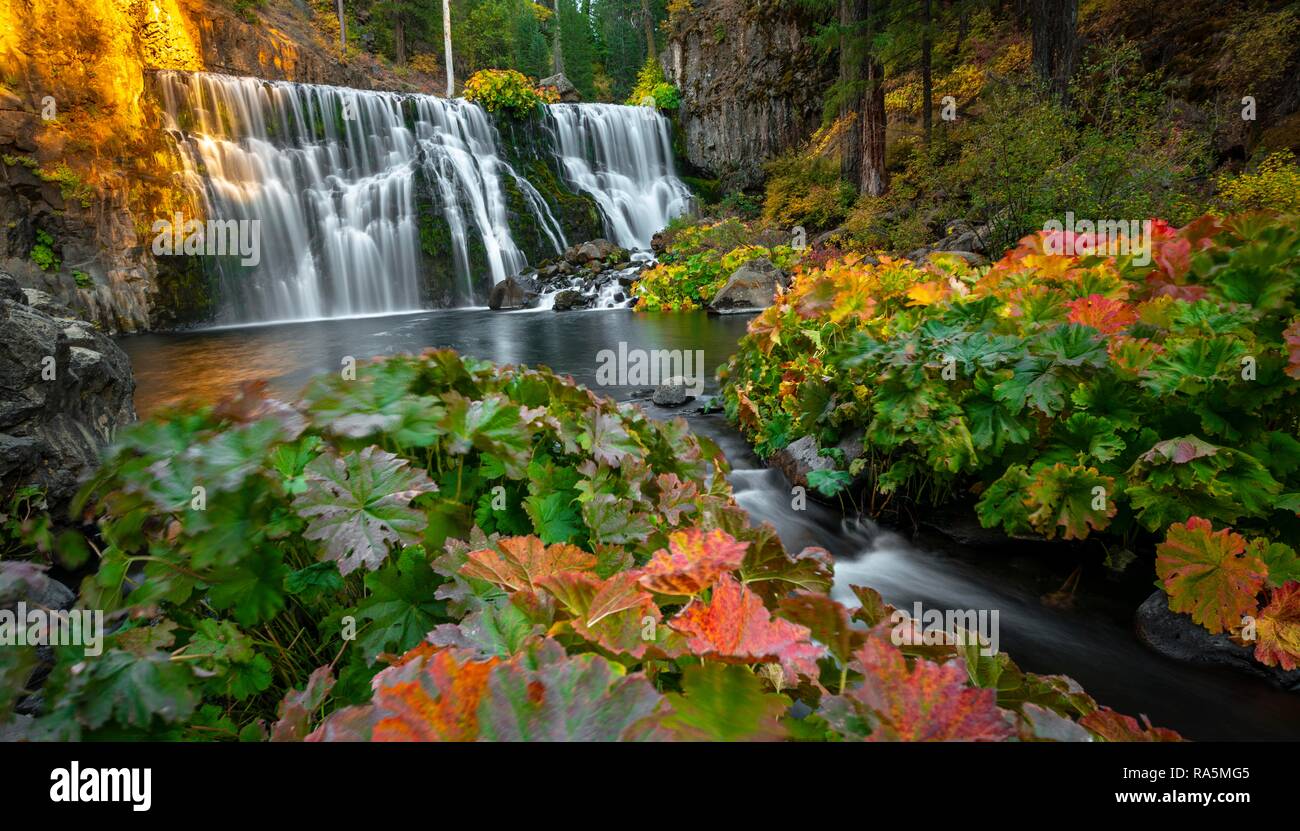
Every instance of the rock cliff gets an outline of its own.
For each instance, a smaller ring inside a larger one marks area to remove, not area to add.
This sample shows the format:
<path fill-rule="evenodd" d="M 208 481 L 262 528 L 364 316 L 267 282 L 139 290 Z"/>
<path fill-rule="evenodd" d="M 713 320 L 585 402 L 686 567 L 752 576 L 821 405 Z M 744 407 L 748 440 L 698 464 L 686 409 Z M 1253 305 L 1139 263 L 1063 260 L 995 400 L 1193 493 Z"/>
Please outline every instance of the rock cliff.
<path fill-rule="evenodd" d="M 83 477 L 97 467 L 100 450 L 110 441 L 117 428 L 135 419 L 133 404 L 134 384 L 127 355 L 109 338 L 37 289 L 21 290 L 11 276 L 0 271 L 0 497 L 4 505 L 15 488 L 32 483 L 41 487 L 55 517 L 67 505 Z"/>
<path fill-rule="evenodd" d="M 719 178 L 724 188 L 742 188 L 756 185 L 763 177 L 762 163 L 804 142 L 820 124 L 825 91 L 835 76 L 835 63 L 809 44 L 817 21 L 799 12 L 750 0 L 691 0 L 690 8 L 672 13 L 669 44 L 662 58 L 667 76 L 683 92 L 679 115 L 687 161 L 708 175 Z"/>

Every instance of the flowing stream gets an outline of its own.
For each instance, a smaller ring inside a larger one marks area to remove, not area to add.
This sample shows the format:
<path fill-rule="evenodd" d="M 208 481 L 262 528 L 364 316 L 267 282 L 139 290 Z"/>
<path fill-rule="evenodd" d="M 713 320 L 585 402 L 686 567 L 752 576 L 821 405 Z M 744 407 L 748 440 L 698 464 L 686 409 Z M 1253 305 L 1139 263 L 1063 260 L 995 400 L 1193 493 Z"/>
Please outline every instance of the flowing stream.
<path fill-rule="evenodd" d="M 730 479 L 738 501 L 756 522 L 772 522 L 791 551 L 818 544 L 836 555 L 836 597 L 853 604 L 849 584 L 875 587 L 893 605 L 910 610 L 916 601 L 937 609 L 998 609 L 1000 616 L 1000 645 L 1024 670 L 1071 675 L 1100 701 L 1128 714 L 1140 713 L 1193 739 L 1300 739 L 1300 698 L 1236 671 L 1180 664 L 1152 652 L 1138 643 L 1131 626 L 1132 612 L 1151 589 L 1151 565 L 1143 562 L 1124 584 L 1111 584 L 1103 574 L 1085 571 L 1071 609 L 1046 606 L 1040 598 L 1062 586 L 1074 564 L 1062 558 L 956 545 L 936 534 L 923 532 L 910 538 L 866 521 L 844 520 L 838 512 L 810 500 L 805 510 L 794 510 L 789 486 L 780 472 L 764 467 L 719 416 L 688 415 L 692 428 L 716 440 L 734 465 Z M 630 387 L 602 387 L 597 382 L 598 352 L 625 343 L 631 349 L 701 349 L 708 378 L 734 350 L 748 320 L 742 316 L 708 317 L 702 313 L 659 315 L 617 310 L 556 313 L 499 313 L 465 309 L 406 315 L 130 337 L 120 341 L 132 360 L 137 380 L 136 404 L 142 416 L 185 399 L 212 401 L 251 379 L 266 378 L 277 395 L 292 398 L 315 373 L 338 371 L 341 360 L 448 346 L 474 356 L 506 363 L 546 364 L 601 393 L 625 400 L 636 391 Z M 652 416 L 667 418 L 677 413 L 643 403 Z M 705 393 L 716 392 L 716 382 L 708 380 Z"/>

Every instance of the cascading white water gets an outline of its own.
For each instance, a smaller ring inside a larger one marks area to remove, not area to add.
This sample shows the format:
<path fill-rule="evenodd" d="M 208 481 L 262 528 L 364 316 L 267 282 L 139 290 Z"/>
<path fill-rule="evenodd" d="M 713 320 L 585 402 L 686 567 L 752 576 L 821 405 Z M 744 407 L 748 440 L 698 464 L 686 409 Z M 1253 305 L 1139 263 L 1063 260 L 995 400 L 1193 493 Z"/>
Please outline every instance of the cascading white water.
<path fill-rule="evenodd" d="M 182 149 L 191 186 L 202 196 L 209 219 L 258 222 L 261 261 L 243 267 L 230 257 L 219 261 L 221 303 L 217 324 L 254 323 L 414 311 L 428 306 L 417 207 L 422 192 L 442 212 L 461 297 L 481 297 L 484 277 L 490 286 L 528 267 L 527 259 L 512 236 L 505 183 L 511 183 L 545 239 L 557 254 L 569 244 L 561 225 L 536 187 L 501 158 L 498 132 L 483 109 L 467 101 L 200 73 L 160 72 L 157 79 L 169 127 Z M 647 248 L 652 234 L 689 206 L 689 192 L 674 174 L 666 121 L 651 109 L 610 105 L 552 105 L 546 109 L 555 147 L 549 148 L 569 186 L 594 198 L 615 241 L 626 248 Z M 477 258 L 470 256 L 474 239 L 482 242 Z"/>
<path fill-rule="evenodd" d="M 599 206 L 609 233 L 617 244 L 628 249 L 649 249 L 652 236 L 664 228 L 671 219 L 690 210 L 691 192 L 675 173 L 668 120 L 653 108 L 607 104 L 557 104 L 548 106 L 548 114 L 556 139 L 563 169 L 571 186 L 592 196 Z"/>

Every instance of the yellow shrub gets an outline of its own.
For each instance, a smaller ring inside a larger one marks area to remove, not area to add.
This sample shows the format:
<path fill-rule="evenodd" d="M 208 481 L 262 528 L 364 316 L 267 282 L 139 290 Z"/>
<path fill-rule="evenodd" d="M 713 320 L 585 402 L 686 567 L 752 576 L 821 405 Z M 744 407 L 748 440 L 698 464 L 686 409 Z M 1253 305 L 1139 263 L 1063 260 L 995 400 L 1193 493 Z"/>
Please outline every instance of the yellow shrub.
<path fill-rule="evenodd" d="M 1300 210 L 1300 169 L 1297 165 L 1295 154 L 1288 149 L 1269 154 L 1253 172 L 1243 172 L 1236 175 L 1221 173 L 1215 179 L 1218 202 L 1225 213 L 1234 213 L 1249 210 L 1269 209 L 1288 213 Z"/>

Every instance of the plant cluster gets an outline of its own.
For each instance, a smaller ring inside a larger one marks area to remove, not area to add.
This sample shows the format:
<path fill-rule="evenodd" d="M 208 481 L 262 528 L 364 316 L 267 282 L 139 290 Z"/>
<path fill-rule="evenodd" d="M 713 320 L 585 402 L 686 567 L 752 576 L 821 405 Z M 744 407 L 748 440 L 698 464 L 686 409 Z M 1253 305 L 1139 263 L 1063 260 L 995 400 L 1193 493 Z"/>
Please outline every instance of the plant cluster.
<path fill-rule="evenodd" d="M 463 89 L 463 97 L 478 104 L 491 113 L 503 113 L 522 120 L 536 114 L 544 104 L 559 101 L 556 92 L 552 87 L 538 87 L 521 73 L 515 70 L 488 69 L 477 72 L 468 79 Z"/>
<path fill-rule="evenodd" d="M 97 530 L 82 541 L 95 559 L 77 605 L 107 611 L 109 633 L 99 656 L 71 646 L 56 647 L 39 717 L 20 727 L 31 738 L 293 739 L 1080 739 L 1177 738 L 1099 707 L 1068 678 L 1021 672 L 1005 654 L 983 655 L 975 639 L 935 637 L 860 587 L 861 608 L 852 610 L 831 599 L 832 562 L 820 548 L 787 555 L 771 527 L 753 528 L 732 499 L 718 449 L 689 433 L 683 421 L 658 423 L 544 370 L 499 367 L 442 350 L 372 362 L 347 375 L 318 379 L 296 406 L 270 400 L 255 385 L 215 407 L 171 412 L 127 430 L 78 500 L 77 512 Z M 34 649 L 0 652 L 0 720 L 25 695 Z M 40 586 L 45 573 L 33 563 L 0 561 L 0 606 Z M 71 546 L 59 545 L 57 557 L 75 568 Z"/>
<path fill-rule="evenodd" d="M 676 86 L 667 82 L 657 56 L 651 55 L 646 60 L 638 74 L 636 82 L 625 103 L 631 105 L 645 105 L 649 102 L 653 102 L 653 106 L 662 111 L 672 112 L 680 107 L 680 93 Z"/>
<path fill-rule="evenodd" d="M 854 255 L 797 271 L 791 289 L 754 321 L 724 373 L 726 410 L 764 456 L 803 436 L 813 436 L 835 464 L 808 483 L 832 497 L 860 480 L 887 503 L 895 495 L 933 503 L 971 496 L 981 524 L 1014 533 L 1079 540 L 1103 532 L 1130 550 L 1143 540 L 1162 540 L 1156 569 L 1174 607 L 1211 629 L 1241 634 L 1261 607 L 1270 609 L 1271 634 L 1255 634 L 1259 660 L 1288 667 L 1295 659 L 1300 620 L 1287 598 L 1299 573 L 1292 543 L 1300 537 L 1300 386 L 1300 234 L 1294 217 L 1250 214 L 1223 219 L 1205 217 L 1179 229 L 1154 222 L 1149 264 L 1135 254 L 1112 257 L 1086 253 L 1096 240 L 1041 233 L 1026 238 L 991 268 L 976 271 L 957 258 L 925 266 L 886 259 L 870 266 Z M 1053 254 L 1062 242 L 1078 255 Z"/>

